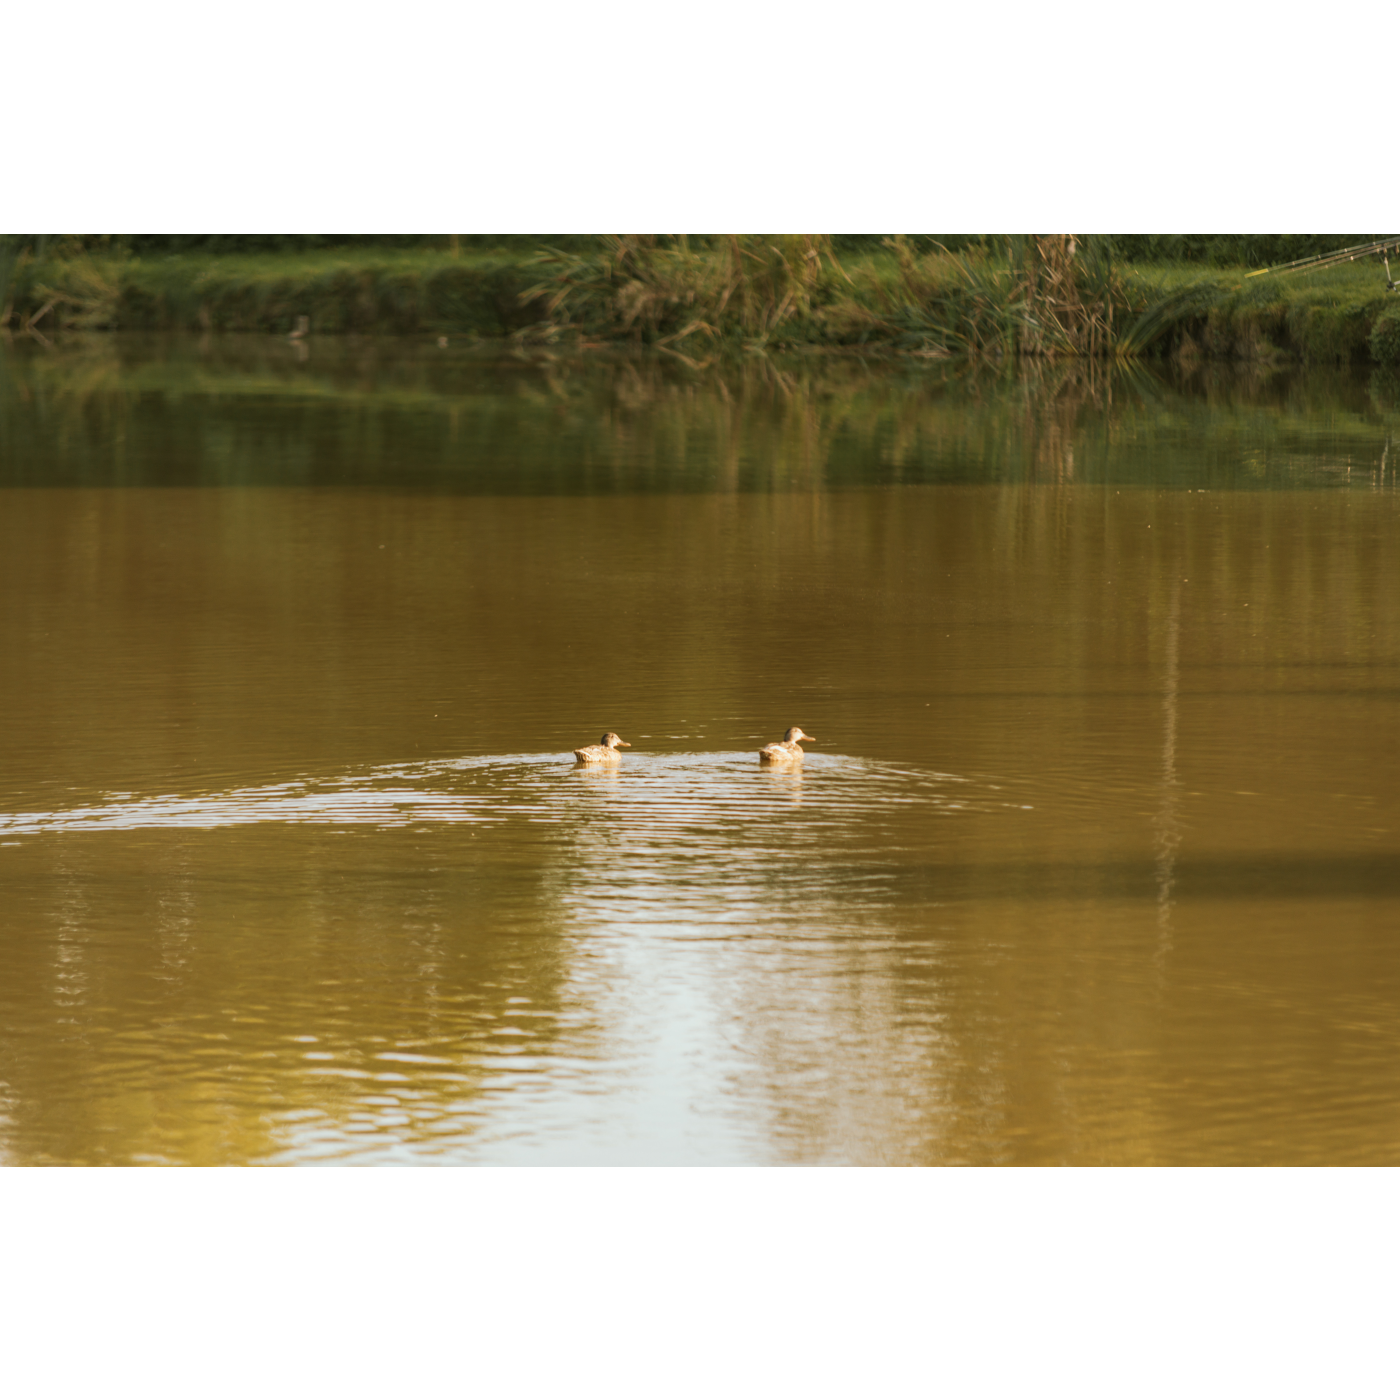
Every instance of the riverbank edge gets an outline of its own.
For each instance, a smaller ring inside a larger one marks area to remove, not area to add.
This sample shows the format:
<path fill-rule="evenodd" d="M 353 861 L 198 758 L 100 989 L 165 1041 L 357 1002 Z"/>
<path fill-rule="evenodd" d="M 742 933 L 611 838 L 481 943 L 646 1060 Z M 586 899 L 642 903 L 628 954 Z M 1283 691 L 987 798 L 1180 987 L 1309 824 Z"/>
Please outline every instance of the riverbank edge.
<path fill-rule="evenodd" d="M 445 336 L 485 341 L 540 339 L 565 346 L 594 334 L 587 328 L 542 325 L 542 304 L 525 300 L 543 273 L 533 254 L 500 251 L 466 256 L 429 253 L 264 257 L 175 255 L 153 258 L 68 258 L 29 263 L 12 282 L 3 315 L 5 331 L 42 335 L 55 329 L 253 332 L 278 335 L 373 334 Z M 1388 293 L 1380 276 L 1359 282 L 1354 268 L 1338 279 L 1249 279 L 1247 268 L 1199 271 L 1143 265 L 1123 268 L 1124 305 L 1115 309 L 1120 326 L 1143 314 L 1143 305 L 1160 306 L 1160 327 L 1141 352 L 1156 358 L 1258 362 L 1377 363 L 1372 332 L 1389 311 L 1400 320 L 1400 297 Z M 810 315 L 788 323 L 764 347 L 923 356 L 947 353 L 926 341 L 914 346 L 874 316 L 855 332 L 851 315 L 830 316 L 818 305 Z M 848 308 L 862 300 L 859 290 L 842 289 Z"/>

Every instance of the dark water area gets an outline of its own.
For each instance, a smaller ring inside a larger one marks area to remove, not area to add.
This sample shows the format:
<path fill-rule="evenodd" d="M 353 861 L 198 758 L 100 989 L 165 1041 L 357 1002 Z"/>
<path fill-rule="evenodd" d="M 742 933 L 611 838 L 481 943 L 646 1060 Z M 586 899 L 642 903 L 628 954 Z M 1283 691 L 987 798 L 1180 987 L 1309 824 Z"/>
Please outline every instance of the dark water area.
<path fill-rule="evenodd" d="M 1390 1164 L 1400 1160 L 1400 491 L 1400 397 L 1377 375 L 1075 367 L 976 375 L 945 365 L 812 361 L 695 367 L 664 357 L 555 359 L 401 343 L 105 338 L 0 347 L 0 911 L 0 1162 L 19 1164 Z M 761 769 L 755 751 L 795 723 L 817 737 L 800 766 Z M 633 745 L 617 764 L 579 769 L 570 752 L 612 728 Z"/>

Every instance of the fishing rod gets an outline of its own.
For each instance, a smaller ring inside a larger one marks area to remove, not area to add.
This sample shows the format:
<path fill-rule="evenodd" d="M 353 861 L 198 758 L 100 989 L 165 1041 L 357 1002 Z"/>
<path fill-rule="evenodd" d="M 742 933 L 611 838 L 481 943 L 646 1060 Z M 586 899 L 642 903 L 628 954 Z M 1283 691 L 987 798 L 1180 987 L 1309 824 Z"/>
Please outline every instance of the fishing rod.
<path fill-rule="evenodd" d="M 1388 258 L 1390 251 L 1400 252 L 1400 237 L 1391 236 L 1371 243 L 1347 248 L 1298 260 L 1246 274 L 1246 278 L 1306 270 L 1321 270 L 1349 262 L 1373 256 L 1381 258 L 1385 266 L 1388 292 L 1400 290 L 1391 275 Z"/>

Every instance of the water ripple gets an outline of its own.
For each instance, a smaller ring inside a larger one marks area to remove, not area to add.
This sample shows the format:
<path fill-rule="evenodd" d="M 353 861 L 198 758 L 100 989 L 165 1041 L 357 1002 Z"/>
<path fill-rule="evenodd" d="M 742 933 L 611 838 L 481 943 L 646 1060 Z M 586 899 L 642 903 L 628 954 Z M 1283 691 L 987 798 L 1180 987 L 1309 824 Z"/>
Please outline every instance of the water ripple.
<path fill-rule="evenodd" d="M 165 829 L 216 829 L 264 823 L 353 826 L 386 829 L 433 824 L 489 824 L 509 821 L 613 823 L 639 843 L 699 840 L 786 812 L 799 816 L 806 839 L 850 829 L 852 824 L 894 819 L 907 810 L 945 816 L 1019 806 L 999 784 L 983 779 L 917 770 L 837 755 L 811 755 L 800 769 L 763 769 L 750 753 L 685 753 L 631 756 L 616 766 L 577 768 L 557 754 L 486 756 L 382 766 L 333 778 L 304 779 L 191 795 L 109 793 L 99 801 L 67 809 L 0 814 L 0 836 Z"/>

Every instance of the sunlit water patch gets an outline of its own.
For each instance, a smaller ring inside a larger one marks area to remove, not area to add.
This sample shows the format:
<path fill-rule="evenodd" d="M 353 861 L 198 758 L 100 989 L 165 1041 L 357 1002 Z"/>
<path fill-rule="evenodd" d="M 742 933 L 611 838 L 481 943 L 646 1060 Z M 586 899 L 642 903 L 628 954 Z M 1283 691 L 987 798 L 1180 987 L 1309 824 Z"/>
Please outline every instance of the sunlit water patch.
<path fill-rule="evenodd" d="M 797 1055 L 803 1078 L 842 1123 L 820 1156 L 851 1161 L 892 1103 L 870 1093 L 851 1095 L 856 1080 L 872 1080 L 871 1053 L 886 1069 L 917 1060 L 942 1033 L 924 1008 L 908 1019 L 897 1044 L 886 1038 L 843 1057 L 850 1084 L 841 1085 L 822 1061 L 828 1048 L 818 1027 L 849 1016 L 852 967 L 866 966 L 881 981 L 889 960 L 910 961 L 890 917 L 900 859 L 968 820 L 1017 820 L 1024 811 L 1004 782 L 840 755 L 810 754 L 802 765 L 761 767 L 753 752 L 630 754 L 614 765 L 574 766 L 565 754 L 508 754 L 378 766 L 332 778 L 138 799 L 124 794 L 65 811 L 17 813 L 0 820 L 6 840 L 41 846 L 52 840 L 69 869 L 143 833 L 194 843 L 195 860 L 242 869 L 246 856 L 213 854 L 221 842 L 265 851 L 269 832 L 291 869 L 263 864 L 255 918 L 310 933 L 313 945 L 327 939 L 326 966 L 293 992 L 276 970 L 281 959 L 305 960 L 305 933 L 269 960 L 254 950 L 236 985 L 215 993 L 222 1004 L 167 1019 L 160 1034 L 114 1029 L 104 1056 L 84 1059 L 81 1093 L 121 1095 L 124 1085 L 182 1085 L 194 1106 L 237 1065 L 238 1102 L 267 1125 L 265 1140 L 244 1152 L 251 1160 L 581 1162 L 779 1161 L 815 1129 L 810 1111 L 787 1123 L 791 1110 L 765 1070 L 780 1034 L 779 1058 Z M 158 937 L 178 961 L 188 941 L 222 926 L 231 958 L 248 937 L 223 908 L 193 893 L 164 894 L 150 916 Z M 358 1024 L 353 989 L 365 976 L 360 941 L 371 928 L 379 950 L 368 975 L 380 1005 L 371 1024 Z M 455 961 L 505 949 L 506 967 L 459 982 Z M 328 838 L 343 831 L 369 867 L 361 874 L 324 849 Z M 485 871 L 526 866 L 522 884 L 482 885 Z M 539 971 L 517 972 L 543 956 L 557 970 L 539 992 Z M 316 871 L 308 888 L 295 858 L 301 848 Z M 427 1022 L 409 1008 L 432 987 Z M 486 837 L 488 849 L 457 844 L 470 831 Z M 81 1005 L 88 989 L 75 983 L 68 1001 Z M 60 1105 L 72 1082 L 49 1091 Z"/>

